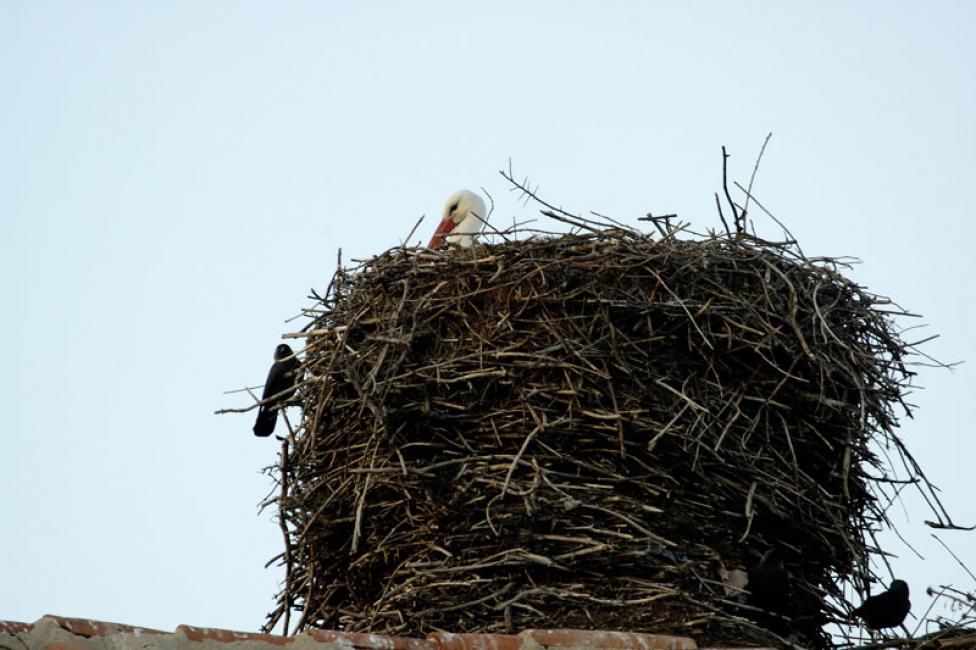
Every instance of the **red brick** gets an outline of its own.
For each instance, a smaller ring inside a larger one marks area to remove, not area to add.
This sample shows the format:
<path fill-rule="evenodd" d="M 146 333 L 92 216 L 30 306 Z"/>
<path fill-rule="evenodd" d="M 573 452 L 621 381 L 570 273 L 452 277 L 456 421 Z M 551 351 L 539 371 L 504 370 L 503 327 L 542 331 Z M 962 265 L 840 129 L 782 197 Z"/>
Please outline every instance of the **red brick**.
<path fill-rule="evenodd" d="M 519 635 L 531 638 L 539 644 L 547 647 L 584 646 L 617 650 L 697 650 L 697 644 L 694 639 L 687 637 L 627 632 L 558 629 L 556 630 L 526 630 Z"/>
<path fill-rule="evenodd" d="M 0 633 L 13 635 L 24 632 L 30 632 L 33 628 L 32 624 L 14 621 L 0 621 Z"/>
<path fill-rule="evenodd" d="M 209 628 L 180 625 L 175 632 L 184 634 L 188 640 L 199 642 L 209 640 L 219 642 L 257 641 L 282 646 L 286 645 L 294 640 L 293 637 L 289 637 L 262 633 L 243 632 L 214 628 Z"/>
<path fill-rule="evenodd" d="M 457 634 L 446 632 L 435 632 L 428 635 L 428 640 L 435 642 L 441 650 L 519 650 L 522 642 L 519 636 L 504 634 L 483 634 L 461 633 Z"/>
<path fill-rule="evenodd" d="M 389 636 L 367 633 L 344 632 L 311 628 L 303 632 L 317 642 L 346 645 L 366 650 L 439 650 L 437 644 L 431 640 Z"/>
<path fill-rule="evenodd" d="M 121 624 L 85 619 L 61 617 L 52 615 L 46 615 L 42 618 L 54 620 L 61 628 L 78 636 L 88 637 L 105 636 L 122 633 L 127 634 L 169 634 L 164 631 Z"/>

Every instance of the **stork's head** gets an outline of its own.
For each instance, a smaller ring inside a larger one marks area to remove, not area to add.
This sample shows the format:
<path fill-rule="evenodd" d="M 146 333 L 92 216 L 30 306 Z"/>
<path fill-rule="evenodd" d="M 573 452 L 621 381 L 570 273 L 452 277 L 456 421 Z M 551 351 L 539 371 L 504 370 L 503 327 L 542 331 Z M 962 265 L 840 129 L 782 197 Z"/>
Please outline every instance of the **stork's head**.
<path fill-rule="evenodd" d="M 440 248 L 449 243 L 456 243 L 462 246 L 471 246 L 473 242 L 472 235 L 480 232 L 487 218 L 487 210 L 484 202 L 479 195 L 469 190 L 459 190 L 450 196 L 445 205 L 441 221 L 428 246 L 432 249 Z"/>

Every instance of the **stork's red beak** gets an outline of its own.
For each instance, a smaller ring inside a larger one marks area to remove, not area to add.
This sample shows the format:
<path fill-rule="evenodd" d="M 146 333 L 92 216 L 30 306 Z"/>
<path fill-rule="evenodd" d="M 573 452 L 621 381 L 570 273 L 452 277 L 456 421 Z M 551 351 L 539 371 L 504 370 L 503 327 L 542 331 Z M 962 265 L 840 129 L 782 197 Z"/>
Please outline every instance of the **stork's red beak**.
<path fill-rule="evenodd" d="M 434 249 L 441 248 L 446 245 L 445 235 L 453 230 L 457 224 L 449 217 L 442 220 L 435 232 L 427 248 Z"/>

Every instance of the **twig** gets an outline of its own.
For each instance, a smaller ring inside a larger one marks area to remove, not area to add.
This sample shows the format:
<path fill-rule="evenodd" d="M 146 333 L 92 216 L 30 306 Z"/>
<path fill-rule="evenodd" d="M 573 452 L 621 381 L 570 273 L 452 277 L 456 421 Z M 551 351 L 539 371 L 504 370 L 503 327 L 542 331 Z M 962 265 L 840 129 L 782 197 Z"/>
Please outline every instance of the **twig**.
<path fill-rule="evenodd" d="M 758 171 L 759 166 L 766 148 L 772 136 L 772 132 L 767 134 L 757 158 L 749 181 L 748 188 L 745 192 L 746 196 L 743 209 L 743 219 L 747 218 L 749 199 L 750 201 L 754 181 Z"/>
<path fill-rule="evenodd" d="M 728 189 L 727 168 L 727 161 L 729 157 L 724 146 L 722 147 L 723 163 L 723 189 L 727 201 L 731 209 L 733 217 L 736 233 L 737 235 L 745 232 L 745 224 L 741 222 L 741 216 L 737 206 L 732 200 Z"/>

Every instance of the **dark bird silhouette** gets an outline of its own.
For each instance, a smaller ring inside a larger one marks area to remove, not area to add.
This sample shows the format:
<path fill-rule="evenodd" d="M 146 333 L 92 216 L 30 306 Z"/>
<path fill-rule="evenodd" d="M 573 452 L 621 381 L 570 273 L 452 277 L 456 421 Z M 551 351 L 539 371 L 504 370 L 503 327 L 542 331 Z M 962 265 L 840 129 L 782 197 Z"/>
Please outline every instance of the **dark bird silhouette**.
<path fill-rule="evenodd" d="M 891 582 L 888 590 L 880 594 L 867 598 L 861 606 L 854 610 L 853 614 L 863 619 L 867 628 L 873 630 L 895 627 L 902 623 L 910 610 L 909 589 L 905 581 L 896 579 Z"/>
<path fill-rule="evenodd" d="M 292 348 L 286 344 L 281 344 L 276 347 L 274 354 L 274 362 L 269 371 L 262 395 L 262 401 L 274 397 L 276 398 L 260 406 L 253 429 L 254 435 L 260 437 L 266 437 L 271 435 L 275 428 L 278 412 L 277 407 L 288 400 L 295 392 L 298 378 L 300 363 L 294 355 Z"/>
<path fill-rule="evenodd" d="M 776 547 L 766 552 L 755 566 L 748 569 L 748 579 L 747 588 L 750 593 L 749 603 L 754 606 L 767 611 L 782 613 L 789 601 L 790 595 L 790 577 L 784 565 L 782 552 Z"/>

